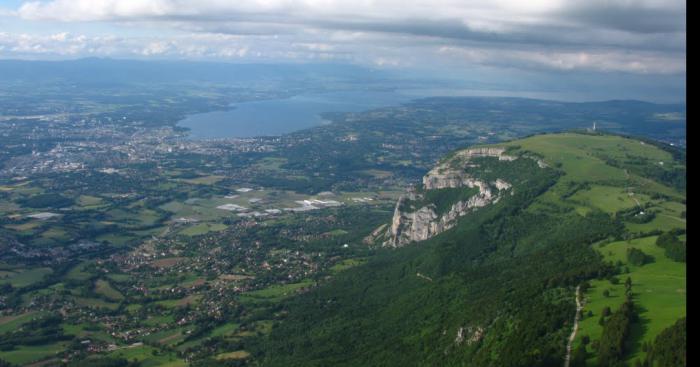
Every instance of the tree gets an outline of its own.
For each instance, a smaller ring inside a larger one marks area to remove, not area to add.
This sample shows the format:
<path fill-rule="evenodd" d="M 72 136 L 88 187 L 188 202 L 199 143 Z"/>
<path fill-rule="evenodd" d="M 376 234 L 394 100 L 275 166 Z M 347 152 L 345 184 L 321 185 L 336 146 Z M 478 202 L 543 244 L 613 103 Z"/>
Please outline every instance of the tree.
<path fill-rule="evenodd" d="M 619 309 L 612 314 L 604 325 L 603 331 L 600 340 L 598 355 L 599 366 L 603 367 L 618 366 L 622 361 L 627 351 L 626 346 L 628 335 L 629 337 L 630 328 L 635 316 L 635 312 L 633 303 L 629 297 L 620 307 Z"/>
<path fill-rule="evenodd" d="M 582 338 L 581 343 L 584 345 L 588 345 L 590 342 L 590 337 L 587 335 L 583 335 Z"/>
<path fill-rule="evenodd" d="M 663 330 L 655 339 L 653 346 L 649 347 L 648 358 L 646 362 L 650 365 L 664 367 L 687 366 L 687 341 L 686 318 L 681 318 L 675 324 Z"/>
<path fill-rule="evenodd" d="M 652 261 L 652 258 L 641 250 L 636 248 L 627 248 L 627 258 L 630 263 L 637 266 L 641 266 L 648 263 Z"/>
<path fill-rule="evenodd" d="M 662 234 L 658 237 L 656 241 L 656 245 L 665 249 L 665 255 L 671 259 L 678 262 L 686 262 L 686 244 L 682 242 L 677 238 L 675 233 L 671 231 Z"/>
<path fill-rule="evenodd" d="M 582 343 L 575 349 L 571 357 L 570 366 L 573 367 L 586 367 L 586 362 L 587 356 L 586 345 Z"/>

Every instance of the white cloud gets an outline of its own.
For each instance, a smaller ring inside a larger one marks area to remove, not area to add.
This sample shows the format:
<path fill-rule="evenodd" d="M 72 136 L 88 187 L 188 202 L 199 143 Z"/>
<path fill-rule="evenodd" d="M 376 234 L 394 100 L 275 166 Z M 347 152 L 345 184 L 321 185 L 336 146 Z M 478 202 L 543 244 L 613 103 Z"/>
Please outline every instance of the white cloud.
<path fill-rule="evenodd" d="M 66 41 L 69 35 L 67 32 L 60 32 L 62 33 L 57 33 L 50 36 L 49 39 L 53 41 L 62 42 Z"/>
<path fill-rule="evenodd" d="M 493 32 L 506 32 L 524 25 L 561 25 L 572 22 L 578 14 L 583 22 L 590 22 L 586 15 L 606 13 L 618 18 L 618 12 L 627 12 L 631 19 L 636 13 L 657 14 L 657 16 L 627 20 L 622 17 L 618 21 L 634 22 L 640 26 L 658 21 L 658 16 L 669 12 L 676 15 L 685 14 L 685 2 L 680 0 L 661 1 L 649 0 L 622 0 L 614 2 L 603 0 L 578 0 L 574 1 L 554 0 L 498 0 L 489 2 L 473 0 L 311 0 L 200 0 L 196 1 L 180 0 L 52 0 L 48 1 L 29 1 L 22 4 L 16 12 L 21 18 L 33 20 L 90 21 L 149 19 L 219 22 L 269 23 L 291 24 L 309 26 L 324 24 L 338 27 L 365 24 L 385 24 L 416 21 L 431 22 L 449 21 L 459 23 L 471 30 Z M 684 30 L 684 19 L 676 18 L 668 21 Z"/>
<path fill-rule="evenodd" d="M 309 51 L 324 51 L 322 52 L 333 51 L 336 47 L 332 45 L 327 43 L 295 43 L 291 46 L 297 47 L 308 50 Z"/>
<path fill-rule="evenodd" d="M 638 51 L 632 52 L 620 52 L 608 50 L 569 51 L 553 50 L 532 50 L 486 49 L 465 48 L 452 46 L 443 46 L 438 48 L 438 53 L 452 57 L 459 62 L 465 62 L 506 67 L 525 67 L 545 69 L 570 70 L 585 70 L 605 72 L 619 72 L 649 74 L 676 74 L 685 73 L 686 69 L 685 59 L 674 55 L 669 56 L 651 52 Z"/>
<path fill-rule="evenodd" d="M 141 53 L 146 56 L 155 55 L 161 55 L 166 53 L 173 48 L 173 44 L 169 42 L 159 41 L 151 42 L 143 49 Z"/>
<path fill-rule="evenodd" d="M 23 3 L 16 13 L 24 19 L 41 20 L 82 21 L 95 21 L 112 19 L 149 16 L 150 17 L 171 14 L 175 9 L 173 8 L 174 2 L 167 0 L 150 0 L 146 1 L 132 0 L 59 0 L 46 2 L 32 1 Z"/>
<path fill-rule="evenodd" d="M 681 0 L 502 0 L 486 1 L 464 0 L 197 0 L 47 0 L 24 2 L 12 15 L 26 22 L 94 22 L 129 27 L 136 25 L 144 29 L 139 37 L 115 38 L 86 34 L 82 40 L 60 30 L 49 36 L 6 35 L 4 42 L 0 36 L 3 56 L 15 51 L 25 54 L 71 54 L 193 58 L 250 59 L 336 59 L 383 66 L 403 66 L 428 63 L 436 66 L 443 62 L 466 67 L 471 64 L 521 68 L 662 74 L 685 73 L 685 2 Z M 160 29 L 168 30 L 167 35 L 161 35 Z"/>

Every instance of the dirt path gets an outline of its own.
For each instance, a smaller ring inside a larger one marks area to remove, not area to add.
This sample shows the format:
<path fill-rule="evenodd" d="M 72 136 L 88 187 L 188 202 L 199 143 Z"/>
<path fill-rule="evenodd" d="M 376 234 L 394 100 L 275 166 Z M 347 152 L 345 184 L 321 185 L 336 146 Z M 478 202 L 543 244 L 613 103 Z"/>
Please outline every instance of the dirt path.
<path fill-rule="evenodd" d="M 628 196 L 634 200 L 637 206 L 641 209 L 642 209 L 642 206 L 639 200 L 634 197 L 635 193 L 632 191 L 632 187 L 630 186 L 629 185 L 626 189 L 628 193 Z M 630 180 L 630 175 L 627 169 L 624 169 L 624 171 L 627 180 Z"/>
<path fill-rule="evenodd" d="M 640 208 L 642 208 L 642 206 L 639 200 L 632 196 L 631 196 L 634 201 L 635 201 L 637 206 Z M 633 195 L 634 195 L 634 193 L 630 193 Z"/>
<path fill-rule="evenodd" d="M 576 289 L 576 311 L 572 333 L 570 334 L 567 345 L 566 352 L 564 367 L 569 367 L 570 363 L 572 347 L 578 330 L 580 317 L 583 307 L 583 303 L 581 298 L 580 289 L 580 284 Z"/>

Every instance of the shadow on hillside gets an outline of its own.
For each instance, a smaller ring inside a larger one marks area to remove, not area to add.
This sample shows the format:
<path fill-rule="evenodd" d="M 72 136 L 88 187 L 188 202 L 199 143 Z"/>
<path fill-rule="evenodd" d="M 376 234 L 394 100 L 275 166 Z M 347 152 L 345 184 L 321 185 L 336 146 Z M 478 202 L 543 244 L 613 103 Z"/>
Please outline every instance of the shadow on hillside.
<path fill-rule="evenodd" d="M 635 309 L 638 316 L 637 320 L 631 325 L 630 334 L 626 347 L 627 352 L 626 355 L 631 356 L 641 352 L 642 350 L 642 342 L 645 335 L 649 328 L 650 319 L 647 311 L 649 310 L 635 302 Z"/>

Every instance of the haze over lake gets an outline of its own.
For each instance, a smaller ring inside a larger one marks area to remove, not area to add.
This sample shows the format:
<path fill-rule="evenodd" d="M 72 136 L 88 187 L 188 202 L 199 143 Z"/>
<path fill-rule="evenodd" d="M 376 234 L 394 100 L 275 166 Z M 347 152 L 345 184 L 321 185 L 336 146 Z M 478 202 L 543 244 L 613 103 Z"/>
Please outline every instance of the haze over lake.
<path fill-rule="evenodd" d="M 275 136 L 319 125 L 324 122 L 320 114 L 327 112 L 356 112 L 380 107 L 397 105 L 415 99 L 417 96 L 393 91 L 380 92 L 356 91 L 316 94 L 305 94 L 283 99 L 276 99 L 239 103 L 232 105 L 232 110 L 201 113 L 191 115 L 179 122 L 177 126 L 190 128 L 190 138 L 197 139 L 228 138 L 234 137 Z"/>

